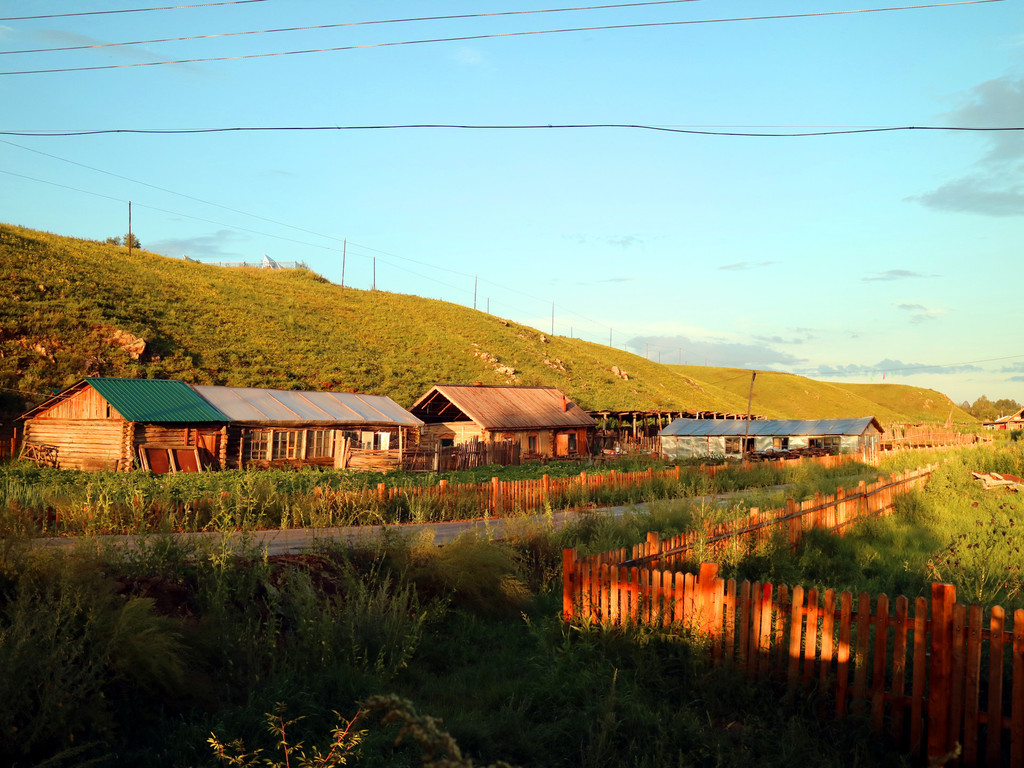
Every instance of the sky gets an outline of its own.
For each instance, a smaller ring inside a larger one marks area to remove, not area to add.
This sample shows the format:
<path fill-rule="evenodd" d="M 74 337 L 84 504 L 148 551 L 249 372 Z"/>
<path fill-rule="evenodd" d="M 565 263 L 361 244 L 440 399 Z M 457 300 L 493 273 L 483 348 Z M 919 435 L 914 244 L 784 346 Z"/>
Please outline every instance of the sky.
<path fill-rule="evenodd" d="M 908 384 L 936 389 L 959 402 L 985 396 L 1024 401 L 1024 308 L 1021 267 L 1024 216 L 1024 10 L 1010 0 L 897 8 L 864 0 L 718 0 L 582 6 L 522 0 L 329 2 L 318 0 L 253 0 L 169 8 L 151 0 L 6 0 L 0 7 L 0 221 L 69 236 L 101 240 L 127 232 L 130 200 L 133 232 L 146 250 L 214 262 L 299 261 L 334 283 L 444 299 L 561 335 L 614 345 L 657 361 L 786 371 L 834 382 Z"/>

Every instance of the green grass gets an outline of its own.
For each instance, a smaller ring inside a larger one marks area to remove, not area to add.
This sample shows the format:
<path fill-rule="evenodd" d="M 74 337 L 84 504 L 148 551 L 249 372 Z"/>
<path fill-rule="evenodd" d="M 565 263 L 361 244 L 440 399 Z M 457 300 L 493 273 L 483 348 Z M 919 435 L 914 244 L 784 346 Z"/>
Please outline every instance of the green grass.
<path fill-rule="evenodd" d="M 21 549 L 4 566 L 0 592 L 0 663 L 6 694 L 0 710 L 0 761 L 23 764 L 82 765 L 212 766 L 222 764 L 208 742 L 213 737 L 232 755 L 260 753 L 272 765 L 282 765 L 281 743 L 327 749 L 332 728 L 354 717 L 361 741 L 348 755 L 351 766 L 426 766 L 431 749 L 456 743 L 461 754 L 479 764 L 504 760 L 526 766 L 677 765 L 732 766 L 739 754 L 769 768 L 802 761 L 824 766 L 901 764 L 855 720 L 839 724 L 818 719 L 812 698 L 789 696 L 771 684 L 752 685 L 727 671 L 711 668 L 700 643 L 637 626 L 615 629 L 592 625 L 568 627 L 559 619 L 561 536 L 549 533 L 498 544 L 470 538 L 438 551 L 390 535 L 368 550 L 324 549 L 302 557 L 269 558 L 236 539 L 195 547 L 158 535 L 139 550 L 114 549 L 70 555 Z M 395 745 L 398 723 L 408 726 L 401 744 Z"/>
<path fill-rule="evenodd" d="M 734 369 L 662 365 L 618 349 L 542 332 L 458 305 L 407 295 L 342 288 L 305 269 L 276 271 L 251 268 L 223 268 L 175 259 L 98 242 L 62 237 L 0 223 L 0 329 L 0 412 L 13 414 L 88 375 L 182 379 L 191 383 L 366 392 L 387 395 L 407 407 L 436 383 L 556 385 L 586 409 L 666 409 L 746 412 L 748 373 Z M 793 418 L 876 415 L 883 421 L 946 420 L 948 399 L 937 393 L 926 394 L 937 406 L 928 412 L 915 389 L 889 384 L 872 399 L 854 395 L 834 385 L 791 375 L 759 372 L 753 410 L 764 416 Z M 119 331 L 146 340 L 146 353 L 136 361 L 114 340 Z M 513 366 L 514 378 L 498 372 L 497 366 Z M 613 366 L 627 373 L 628 380 L 611 373 Z M 497 364 L 485 362 L 482 351 L 497 359 Z"/>

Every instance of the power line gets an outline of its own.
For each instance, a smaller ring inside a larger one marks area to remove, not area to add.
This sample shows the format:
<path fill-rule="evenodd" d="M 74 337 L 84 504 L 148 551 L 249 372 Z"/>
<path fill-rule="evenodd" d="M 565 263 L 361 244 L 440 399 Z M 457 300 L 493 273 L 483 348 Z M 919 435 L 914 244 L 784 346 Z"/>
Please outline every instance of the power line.
<path fill-rule="evenodd" d="M 0 51 L 0 55 L 69 51 L 186 41 L 206 39 L 303 31 L 312 31 L 363 26 L 432 21 L 445 21 L 536 14 L 542 14 L 625 8 L 693 2 L 696 0 L 648 0 L 644 2 L 639 2 L 547 9 L 513 11 L 403 18 L 268 29 L 248 31 L 198 35 L 111 43 L 8 51 Z"/>
<path fill-rule="evenodd" d="M 11 17 L 0 17 L 0 21 L 8 21 L 31 20 L 72 17 L 147 12 L 212 7 L 244 4 L 262 2 L 267 0 L 226 0 L 222 2 L 215 2 L 192 5 L 184 5 L 144 8 L 115 10 L 77 12 Z"/>
<path fill-rule="evenodd" d="M 1024 126 L 888 126 L 788 132 L 740 131 L 710 130 L 627 123 L 603 123 L 597 124 L 396 124 L 309 126 L 246 126 L 182 129 L 131 129 L 127 128 L 60 131 L 0 131 L 0 136 L 37 137 L 41 138 L 87 136 L 115 134 L 160 135 L 178 135 L 255 132 L 310 132 L 433 129 L 472 130 L 553 130 L 618 129 L 640 130 L 691 135 L 764 138 L 783 137 L 808 137 L 915 131 L 986 132 L 1011 132 L 1024 130 Z M 1003 0 L 977 0 L 983 2 L 994 2 Z"/>
<path fill-rule="evenodd" d="M 960 0 L 956 2 L 936 3 L 891 7 L 776 15 L 625 24 L 471 35 L 378 43 L 253 54 L 117 64 L 0 72 L 0 75 L 46 74 L 159 66 L 173 64 L 202 63 L 298 55 L 411 45 L 466 41 L 509 37 L 661 27 L 748 21 L 758 21 L 847 15 L 979 4 L 1005 1 L 1001 0 Z"/>

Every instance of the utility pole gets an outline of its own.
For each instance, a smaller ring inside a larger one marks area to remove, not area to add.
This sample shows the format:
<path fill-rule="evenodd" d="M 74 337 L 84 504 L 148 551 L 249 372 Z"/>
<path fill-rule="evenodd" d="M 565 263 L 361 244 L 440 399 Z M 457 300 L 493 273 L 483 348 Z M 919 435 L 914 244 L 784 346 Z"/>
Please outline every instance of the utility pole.
<path fill-rule="evenodd" d="M 554 330 L 555 308 L 555 304 L 556 303 L 552 302 L 552 306 L 551 327 L 551 335 L 554 336 Z"/>
<path fill-rule="evenodd" d="M 751 414 L 752 398 L 754 383 L 756 376 L 756 371 L 752 371 L 748 400 L 748 406 L 742 454 L 745 459 L 748 456 L 747 445 L 749 433 Z"/>
<path fill-rule="evenodd" d="M 613 347 L 612 338 L 613 329 L 611 327 L 609 330 L 609 347 Z"/>
<path fill-rule="evenodd" d="M 477 297 L 478 279 L 478 275 L 474 275 L 474 290 L 473 307 L 475 311 L 477 308 Z"/>
<path fill-rule="evenodd" d="M 347 237 L 343 241 L 343 260 L 341 278 L 341 287 L 343 291 L 345 282 L 345 273 L 347 253 Z"/>
<path fill-rule="evenodd" d="M 375 280 L 376 282 L 376 258 L 374 255 L 373 260 L 373 273 L 372 277 L 371 290 L 374 291 L 376 290 Z"/>
<path fill-rule="evenodd" d="M 130 258 L 132 254 L 132 242 L 133 238 L 132 233 L 132 221 L 131 202 L 129 199 L 128 204 L 128 238 L 127 236 L 128 244 L 128 254 Z"/>

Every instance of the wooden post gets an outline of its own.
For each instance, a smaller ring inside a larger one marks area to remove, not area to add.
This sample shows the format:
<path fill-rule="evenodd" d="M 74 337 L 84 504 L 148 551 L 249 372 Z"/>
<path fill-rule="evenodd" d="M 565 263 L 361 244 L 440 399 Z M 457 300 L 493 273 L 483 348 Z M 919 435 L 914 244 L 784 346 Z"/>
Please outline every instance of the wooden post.
<path fill-rule="evenodd" d="M 500 480 L 496 477 L 492 477 L 491 482 L 491 512 L 494 516 L 499 514 L 501 501 L 500 496 Z"/>
<path fill-rule="evenodd" d="M 563 550 L 563 620 L 567 623 L 573 619 L 574 604 L 573 585 L 576 569 L 577 560 L 576 555 L 576 549 L 567 548 Z"/>
<path fill-rule="evenodd" d="M 952 752 L 951 733 L 949 718 L 952 676 L 952 630 L 953 608 L 956 601 L 956 587 L 950 584 L 932 583 L 931 628 L 928 680 L 928 725 L 926 758 L 930 764 L 941 765 L 941 760 Z"/>

